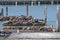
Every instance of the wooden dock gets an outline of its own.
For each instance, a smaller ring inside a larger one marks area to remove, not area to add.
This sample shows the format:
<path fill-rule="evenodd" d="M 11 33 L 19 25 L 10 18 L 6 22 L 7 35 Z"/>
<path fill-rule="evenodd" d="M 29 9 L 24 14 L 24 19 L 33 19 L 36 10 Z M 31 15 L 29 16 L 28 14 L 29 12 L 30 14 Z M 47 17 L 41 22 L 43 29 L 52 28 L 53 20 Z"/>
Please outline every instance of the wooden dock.
<path fill-rule="evenodd" d="M 6 40 L 60 40 L 60 35 L 59 37 L 60 33 L 60 32 L 29 32 L 31 33 L 25 32 L 27 33 L 24 32 L 22 33 L 12 33 L 8 38 L 7 36 Z"/>

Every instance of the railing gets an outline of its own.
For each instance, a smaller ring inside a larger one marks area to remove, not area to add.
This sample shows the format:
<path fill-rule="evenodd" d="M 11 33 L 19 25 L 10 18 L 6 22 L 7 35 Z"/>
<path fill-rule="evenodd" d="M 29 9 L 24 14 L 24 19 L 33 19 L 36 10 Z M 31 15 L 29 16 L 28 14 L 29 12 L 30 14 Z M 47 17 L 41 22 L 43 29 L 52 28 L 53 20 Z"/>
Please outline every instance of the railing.
<path fill-rule="evenodd" d="M 51 5 L 51 4 L 55 5 L 56 4 L 57 6 L 57 3 L 60 4 L 60 0 L 6 0 L 8 1 L 4 0 L 3 1 L 1 0 L 0 1 L 0 5 L 27 5 L 25 4 L 32 5 L 39 5 L 44 4 Z"/>

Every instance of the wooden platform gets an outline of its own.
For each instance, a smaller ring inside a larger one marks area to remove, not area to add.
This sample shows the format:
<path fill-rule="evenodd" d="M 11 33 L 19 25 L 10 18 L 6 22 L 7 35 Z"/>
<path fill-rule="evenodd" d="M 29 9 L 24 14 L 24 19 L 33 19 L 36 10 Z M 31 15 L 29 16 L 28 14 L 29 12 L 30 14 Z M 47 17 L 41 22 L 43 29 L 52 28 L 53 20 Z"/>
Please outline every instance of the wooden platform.
<path fill-rule="evenodd" d="M 30 33 L 26 32 L 22 32 L 24 33 L 15 33 L 11 34 L 8 38 L 5 39 L 8 40 L 60 40 L 60 33 L 58 32 L 44 32 L 46 33 L 42 32 L 28 32 Z"/>

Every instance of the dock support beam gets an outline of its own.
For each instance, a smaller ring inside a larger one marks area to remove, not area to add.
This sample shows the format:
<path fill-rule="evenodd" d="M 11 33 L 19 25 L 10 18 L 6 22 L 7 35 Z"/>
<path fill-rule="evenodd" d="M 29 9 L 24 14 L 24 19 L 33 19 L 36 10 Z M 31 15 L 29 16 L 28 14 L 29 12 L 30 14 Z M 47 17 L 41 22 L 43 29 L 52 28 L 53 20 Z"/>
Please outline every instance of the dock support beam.
<path fill-rule="evenodd" d="M 52 0 L 51 2 L 52 6 L 54 4 L 54 0 Z"/>
<path fill-rule="evenodd" d="M 45 4 L 44 11 L 44 20 L 46 24 L 47 21 L 47 8 Z"/>
<path fill-rule="evenodd" d="M 16 7 L 17 5 L 17 0 L 15 3 Z"/>
<path fill-rule="evenodd" d="M 6 16 L 8 16 L 8 7 L 6 7 Z"/>
<path fill-rule="evenodd" d="M 56 13 L 57 19 L 56 18 L 57 22 L 57 29 L 56 27 L 57 32 L 60 32 L 60 11 L 59 13 L 60 10 L 58 6 L 57 7 L 57 15 Z"/>
<path fill-rule="evenodd" d="M 56 16 L 56 20 L 57 24 L 56 29 L 57 32 L 60 32 L 60 9 L 58 5 L 58 0 L 57 3 L 57 9 Z"/>
<path fill-rule="evenodd" d="M 3 7 L 1 10 L 2 16 L 4 16 L 3 13 Z"/>
<path fill-rule="evenodd" d="M 57 25 L 56 29 L 58 32 L 58 7 L 57 5 L 57 10 L 56 17 L 57 19 L 56 18 Z"/>
<path fill-rule="evenodd" d="M 26 16 L 28 16 L 28 4 L 26 4 Z"/>

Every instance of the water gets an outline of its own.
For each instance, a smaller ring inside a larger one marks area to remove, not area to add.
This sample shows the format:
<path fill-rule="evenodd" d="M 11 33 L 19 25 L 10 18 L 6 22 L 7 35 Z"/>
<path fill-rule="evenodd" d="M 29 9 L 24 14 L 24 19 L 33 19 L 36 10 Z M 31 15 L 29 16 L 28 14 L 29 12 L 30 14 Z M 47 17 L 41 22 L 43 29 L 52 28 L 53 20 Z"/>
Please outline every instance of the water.
<path fill-rule="evenodd" d="M 0 40 L 5 40 L 5 38 L 4 37 L 0 37 Z"/>

